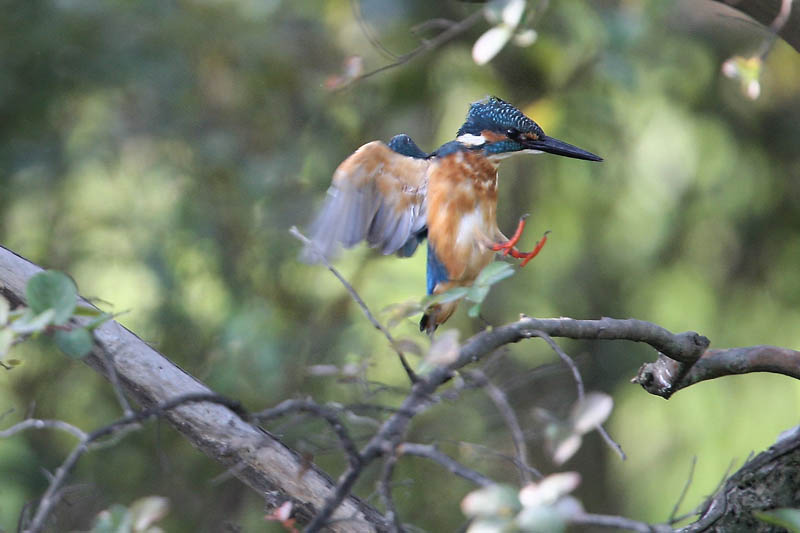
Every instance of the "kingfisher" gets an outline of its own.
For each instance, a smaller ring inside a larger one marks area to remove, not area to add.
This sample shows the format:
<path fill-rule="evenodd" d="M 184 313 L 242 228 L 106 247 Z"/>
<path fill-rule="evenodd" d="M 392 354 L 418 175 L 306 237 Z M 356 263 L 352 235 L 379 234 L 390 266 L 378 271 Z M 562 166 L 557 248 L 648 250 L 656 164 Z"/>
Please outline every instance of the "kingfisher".
<path fill-rule="evenodd" d="M 309 263 L 331 258 L 339 246 L 349 248 L 362 241 L 388 255 L 410 257 L 427 237 L 427 294 L 436 295 L 455 287 L 470 286 L 498 252 L 520 259 L 523 267 L 538 254 L 546 240 L 546 233 L 531 252 L 521 252 L 516 247 L 525 227 L 525 216 L 521 218 L 514 234 L 509 239 L 500 230 L 496 220 L 499 161 L 514 155 L 547 153 L 590 161 L 602 161 L 601 157 L 545 134 L 539 125 L 511 104 L 492 96 L 471 104 L 465 121 L 458 131 L 456 138 L 430 153 L 425 152 L 406 134 L 397 135 L 387 143 L 372 141 L 362 146 L 340 164 L 335 172 L 323 208 L 312 225 L 310 241 L 301 257 Z M 433 304 L 425 310 L 420 323 L 420 330 L 431 334 L 453 314 L 458 301 Z"/>

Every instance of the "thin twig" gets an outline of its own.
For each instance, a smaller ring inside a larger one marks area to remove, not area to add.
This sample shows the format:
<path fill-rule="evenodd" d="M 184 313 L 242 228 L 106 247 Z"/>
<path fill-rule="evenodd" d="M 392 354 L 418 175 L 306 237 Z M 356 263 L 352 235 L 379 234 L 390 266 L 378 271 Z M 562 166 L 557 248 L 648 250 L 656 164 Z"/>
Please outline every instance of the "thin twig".
<path fill-rule="evenodd" d="M 585 513 L 571 516 L 569 520 L 572 524 L 590 525 L 645 533 L 673 533 L 673 529 L 667 525 L 661 524 L 650 524 L 619 516 L 604 515 Z"/>
<path fill-rule="evenodd" d="M 561 348 L 550 336 L 543 332 L 536 330 L 531 334 L 545 340 L 552 349 L 558 354 L 561 359 L 570 369 L 573 375 L 576 384 L 578 400 L 582 402 L 585 397 L 585 389 L 582 377 L 576 364 L 572 358 L 567 354 Z M 596 429 L 609 447 L 615 451 L 623 461 L 626 460 L 626 456 L 620 444 L 615 441 L 601 424 L 597 424 Z"/>
<path fill-rule="evenodd" d="M 475 376 L 490 398 L 508 427 L 511 435 L 518 463 L 525 466 L 518 469 L 520 474 L 522 485 L 529 483 L 533 480 L 531 474 L 531 469 L 528 465 L 527 460 L 527 449 L 525 436 L 517 417 L 507 398 L 506 394 L 498 387 L 492 383 L 483 371 L 479 370 L 469 371 L 469 375 Z"/>
<path fill-rule="evenodd" d="M 47 488 L 40 501 L 29 526 L 25 529 L 25 533 L 37 533 L 43 530 L 48 517 L 59 500 L 61 486 L 80 458 L 89 448 L 92 443 L 102 438 L 113 434 L 123 428 L 132 424 L 137 424 L 154 416 L 159 416 L 171 410 L 187 403 L 200 402 L 206 402 L 222 404 L 237 412 L 242 412 L 240 404 L 234 401 L 212 393 L 199 393 L 182 395 L 159 404 L 151 408 L 135 412 L 85 435 L 55 472 Z"/>
<path fill-rule="evenodd" d="M 697 461 L 697 456 L 693 456 L 688 476 L 683 488 L 671 512 L 667 521 L 670 525 L 676 522 L 675 518 L 681 505 L 685 498 L 692 483 Z"/>
<path fill-rule="evenodd" d="M 413 50 L 405 54 L 398 57 L 394 62 L 375 69 L 364 74 L 352 81 L 355 82 L 363 80 L 377 74 L 402 65 L 410 61 L 423 53 L 431 51 L 437 48 L 469 29 L 483 17 L 483 9 L 478 9 L 463 20 L 451 24 L 441 33 L 435 37 L 429 40 L 423 40 L 419 46 Z"/>
<path fill-rule="evenodd" d="M 389 332 L 377 319 L 357 292 L 329 261 L 321 254 L 317 254 L 319 259 L 334 276 L 338 279 L 361 309 L 371 324 L 383 334 L 389 342 L 390 345 L 399 357 L 402 365 L 412 383 L 416 382 L 418 378 L 408 362 L 403 351 L 398 348 L 397 344 Z M 314 243 L 299 231 L 297 227 L 293 226 L 289 231 L 291 235 L 298 239 L 313 250 L 315 249 Z"/>
<path fill-rule="evenodd" d="M 364 36 L 375 49 L 386 57 L 391 60 L 397 60 L 398 56 L 390 51 L 382 44 L 378 38 L 373 35 L 368 25 L 361 12 L 360 0 L 351 0 L 351 5 L 354 16 Z"/>
<path fill-rule="evenodd" d="M 465 466 L 449 456 L 438 450 L 434 445 L 430 445 L 411 443 L 406 442 L 401 444 L 397 447 L 397 453 L 404 455 L 410 455 L 428 459 L 438 464 L 446 469 L 453 474 L 458 476 L 480 486 L 485 486 L 493 484 L 493 480 Z"/>
<path fill-rule="evenodd" d="M 102 349 L 102 356 L 108 373 L 108 377 L 116 396 L 125 416 L 131 415 L 133 411 L 121 386 L 113 359 L 113 354 Z"/>
<path fill-rule="evenodd" d="M 251 419 L 257 420 L 262 422 L 282 416 L 294 412 L 304 412 L 312 414 L 321 418 L 327 422 L 336 434 L 343 449 L 348 457 L 348 461 L 353 468 L 357 468 L 360 463 L 360 455 L 353 440 L 350 435 L 348 430 L 342 423 L 336 410 L 330 407 L 320 405 L 310 400 L 290 399 L 282 402 L 276 406 L 251 415 Z"/>
<path fill-rule="evenodd" d="M 391 529 L 392 533 L 402 533 L 405 531 L 398 515 L 397 510 L 392 497 L 392 477 L 395 465 L 398 458 L 396 453 L 391 453 L 385 458 L 380 478 L 378 482 L 378 491 L 385 508 L 385 516 L 387 523 L 391 524 Z"/>
<path fill-rule="evenodd" d="M 7 438 L 15 434 L 28 429 L 55 429 L 69 433 L 80 440 L 84 440 L 87 435 L 84 431 L 77 427 L 65 422 L 58 420 L 46 420 L 29 418 L 14 425 L 4 430 L 0 431 L 0 438 Z"/>

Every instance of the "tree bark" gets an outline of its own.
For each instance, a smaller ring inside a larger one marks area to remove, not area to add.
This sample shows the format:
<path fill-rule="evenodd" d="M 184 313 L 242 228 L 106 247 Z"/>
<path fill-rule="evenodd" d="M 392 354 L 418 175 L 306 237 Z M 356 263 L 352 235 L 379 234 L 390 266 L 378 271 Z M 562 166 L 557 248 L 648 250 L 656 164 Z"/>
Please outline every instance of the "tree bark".
<path fill-rule="evenodd" d="M 302 460 L 298 453 L 264 430 L 249 424 L 225 406 L 209 403 L 186 404 L 167 413 L 164 417 L 198 449 L 231 469 L 232 474 L 259 493 L 272 509 L 290 500 L 294 503 L 295 515 L 301 523 L 309 521 L 324 504 L 335 486 L 327 474 Z M 179 396 L 195 393 L 212 393 L 205 385 L 167 359 L 117 322 L 110 320 L 95 330 L 95 347 L 83 362 L 108 379 L 110 375 L 105 361 L 112 361 L 123 391 L 145 408 Z M 26 280 L 43 269 L 4 247 L 0 247 L 0 294 L 10 301 L 13 306 L 24 305 Z M 356 497 L 349 496 L 337 510 L 329 527 L 334 532 L 372 532 L 387 530 L 383 515 Z"/>

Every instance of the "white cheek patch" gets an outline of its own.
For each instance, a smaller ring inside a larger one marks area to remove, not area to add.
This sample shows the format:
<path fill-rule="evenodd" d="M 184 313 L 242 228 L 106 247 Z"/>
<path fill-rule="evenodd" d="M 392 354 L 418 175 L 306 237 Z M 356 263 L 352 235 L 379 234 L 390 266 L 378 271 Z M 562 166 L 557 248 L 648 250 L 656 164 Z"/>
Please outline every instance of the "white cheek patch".
<path fill-rule="evenodd" d="M 486 144 L 487 139 L 481 135 L 464 134 L 456 138 L 458 142 L 471 146 L 480 146 Z"/>

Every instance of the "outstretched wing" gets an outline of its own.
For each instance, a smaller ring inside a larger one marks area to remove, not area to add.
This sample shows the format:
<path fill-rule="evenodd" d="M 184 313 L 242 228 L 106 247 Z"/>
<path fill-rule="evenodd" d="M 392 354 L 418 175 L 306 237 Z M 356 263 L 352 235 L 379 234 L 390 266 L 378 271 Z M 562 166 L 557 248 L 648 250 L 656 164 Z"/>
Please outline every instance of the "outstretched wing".
<path fill-rule="evenodd" d="M 332 256 L 339 245 L 350 247 L 364 240 L 372 247 L 379 248 L 383 254 L 397 253 L 403 256 L 411 255 L 426 230 L 425 201 L 429 163 L 427 156 L 406 136 L 399 136 L 391 140 L 389 146 L 380 141 L 374 141 L 364 145 L 339 165 L 334 174 L 327 198 L 311 229 L 312 247 L 306 247 L 301 258 L 312 263 L 319 260 L 318 253 L 327 258 Z"/>

